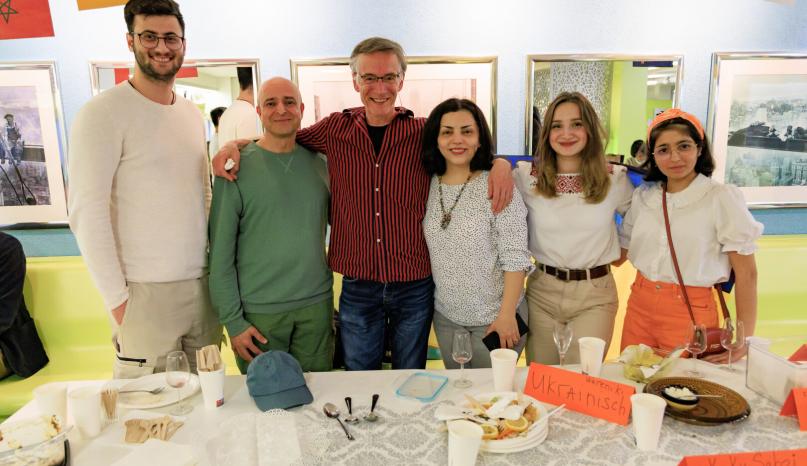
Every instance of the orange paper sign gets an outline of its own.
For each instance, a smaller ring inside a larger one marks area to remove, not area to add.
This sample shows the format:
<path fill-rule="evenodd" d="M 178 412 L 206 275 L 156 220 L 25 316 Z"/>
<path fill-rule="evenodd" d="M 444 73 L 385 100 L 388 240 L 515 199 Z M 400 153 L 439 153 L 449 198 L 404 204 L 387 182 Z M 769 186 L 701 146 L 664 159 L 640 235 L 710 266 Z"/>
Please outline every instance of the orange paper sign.
<path fill-rule="evenodd" d="M 580 374 L 536 363 L 531 363 L 529 369 L 526 383 L 524 389 L 524 393 L 541 401 L 555 405 L 566 404 L 566 408 L 622 425 L 627 425 L 630 413 L 630 396 L 635 393 L 634 387 L 603 379 Z"/>
<path fill-rule="evenodd" d="M 807 344 L 804 344 L 794 353 L 787 359 L 792 362 L 796 362 L 807 361 Z"/>
<path fill-rule="evenodd" d="M 785 416 L 797 416 L 798 418 L 800 430 L 807 431 L 807 388 L 793 388 L 786 400 L 780 412 L 780 415 Z"/>
<path fill-rule="evenodd" d="M 790 450 L 723 454 L 684 457 L 681 461 L 678 466 L 761 466 L 767 465 L 784 466 L 798 466 L 807 464 L 807 449 L 800 449 L 796 450 Z"/>
<path fill-rule="evenodd" d="M 127 3 L 127 0 L 77 0 L 78 8 L 80 10 L 103 8 L 112 6 L 123 5 Z"/>

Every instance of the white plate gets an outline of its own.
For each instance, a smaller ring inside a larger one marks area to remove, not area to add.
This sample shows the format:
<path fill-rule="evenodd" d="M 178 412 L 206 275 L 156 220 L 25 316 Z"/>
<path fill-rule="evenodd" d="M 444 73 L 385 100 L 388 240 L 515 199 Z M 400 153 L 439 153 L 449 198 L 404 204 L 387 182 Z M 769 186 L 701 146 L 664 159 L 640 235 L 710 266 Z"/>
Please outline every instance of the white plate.
<path fill-rule="evenodd" d="M 127 383 L 119 388 L 121 391 L 132 390 L 150 390 L 162 386 L 166 387 L 163 391 L 154 395 L 145 392 L 135 393 L 120 393 L 118 402 L 120 407 L 139 409 L 150 409 L 169 405 L 178 402 L 177 390 L 167 384 L 165 373 L 157 373 L 144 376 Z M 200 386 L 198 376 L 194 374 L 190 374 L 190 379 L 187 385 L 179 389 L 179 399 L 183 400 L 192 396 L 199 390 Z"/>
<path fill-rule="evenodd" d="M 549 414 L 542 404 L 542 403 L 526 394 L 522 394 L 523 399 L 530 402 L 539 411 L 539 420 L 542 424 L 537 426 L 525 436 L 500 440 L 483 440 L 479 450 L 494 453 L 507 453 L 523 451 L 530 449 L 538 445 L 544 441 L 548 433 L 548 426 L 547 421 L 540 421 Z M 476 394 L 472 395 L 477 401 L 482 402 L 488 401 L 494 397 L 508 394 L 508 392 L 494 392 L 492 393 Z M 467 400 L 462 406 L 468 406 Z"/>

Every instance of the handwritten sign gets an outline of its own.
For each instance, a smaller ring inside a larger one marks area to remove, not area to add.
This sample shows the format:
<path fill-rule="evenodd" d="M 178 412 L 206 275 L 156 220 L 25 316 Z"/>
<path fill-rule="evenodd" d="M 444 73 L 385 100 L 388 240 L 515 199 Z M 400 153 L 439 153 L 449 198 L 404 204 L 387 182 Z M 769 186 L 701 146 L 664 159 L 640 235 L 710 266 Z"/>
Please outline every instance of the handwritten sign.
<path fill-rule="evenodd" d="M 807 361 L 807 344 L 803 344 L 795 353 L 788 358 L 789 361 L 794 362 L 798 362 Z"/>
<path fill-rule="evenodd" d="M 775 466 L 797 466 L 807 464 L 807 449 L 800 449 L 796 450 L 790 450 L 723 454 L 684 457 L 677 466 L 764 466 L 768 465 Z"/>
<path fill-rule="evenodd" d="M 780 416 L 797 416 L 799 423 L 799 427 L 801 431 L 807 431 L 807 388 L 793 388 L 786 400 L 780 412 Z"/>
<path fill-rule="evenodd" d="M 622 425 L 627 425 L 631 409 L 630 396 L 635 393 L 635 387 L 595 377 L 580 374 L 536 363 L 531 363 L 524 389 L 524 393 L 543 402 L 558 405 L 565 403 L 567 408 L 576 411 Z"/>

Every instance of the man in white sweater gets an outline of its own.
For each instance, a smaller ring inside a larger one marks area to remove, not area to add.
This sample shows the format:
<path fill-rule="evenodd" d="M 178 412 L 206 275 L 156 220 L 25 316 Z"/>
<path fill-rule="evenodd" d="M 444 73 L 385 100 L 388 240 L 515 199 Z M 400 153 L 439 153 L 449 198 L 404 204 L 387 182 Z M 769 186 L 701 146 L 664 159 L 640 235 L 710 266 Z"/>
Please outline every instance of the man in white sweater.
<path fill-rule="evenodd" d="M 183 62 L 185 46 L 183 18 L 174 0 L 130 0 L 123 9 L 128 28 L 127 43 L 136 60 L 134 77 L 90 100 L 77 114 L 72 128 L 69 171 L 71 182 L 69 197 L 70 225 L 76 237 L 84 259 L 110 313 L 117 359 L 114 368 L 115 378 L 130 378 L 164 370 L 166 353 L 176 350 L 185 350 L 194 372 L 196 349 L 221 342 L 221 328 L 209 302 L 206 263 L 206 230 L 210 193 L 203 121 L 197 107 L 172 91 L 175 76 Z"/>
<path fill-rule="evenodd" d="M 240 90 L 239 95 L 225 111 L 220 118 L 218 138 L 219 147 L 230 141 L 238 139 L 255 139 L 261 137 L 260 124 L 254 101 L 252 67 L 237 67 L 237 73 Z"/>

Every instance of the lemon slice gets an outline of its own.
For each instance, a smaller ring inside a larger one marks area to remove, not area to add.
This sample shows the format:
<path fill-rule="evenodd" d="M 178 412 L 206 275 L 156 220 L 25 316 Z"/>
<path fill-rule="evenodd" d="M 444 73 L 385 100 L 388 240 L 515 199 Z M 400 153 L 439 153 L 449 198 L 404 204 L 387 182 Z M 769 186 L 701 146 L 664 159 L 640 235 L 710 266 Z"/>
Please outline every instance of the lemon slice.
<path fill-rule="evenodd" d="M 487 440 L 495 439 L 498 435 L 498 430 L 495 425 L 487 424 L 482 424 L 481 426 L 483 430 L 483 434 L 482 439 Z"/>
<path fill-rule="evenodd" d="M 504 420 L 505 427 L 515 432 L 523 432 L 530 426 L 530 422 L 523 416 L 516 420 Z"/>

